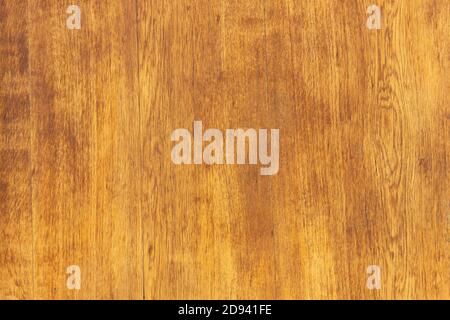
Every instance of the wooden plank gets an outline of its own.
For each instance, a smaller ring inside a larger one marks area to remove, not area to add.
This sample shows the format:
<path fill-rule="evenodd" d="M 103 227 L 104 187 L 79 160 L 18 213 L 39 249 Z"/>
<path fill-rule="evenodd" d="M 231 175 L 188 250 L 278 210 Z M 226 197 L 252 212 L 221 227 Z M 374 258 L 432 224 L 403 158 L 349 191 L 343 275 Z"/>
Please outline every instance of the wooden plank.
<path fill-rule="evenodd" d="M 385 31 L 377 40 L 377 50 L 372 51 L 372 71 L 375 80 L 373 91 L 377 93 L 372 112 L 368 114 L 369 134 L 373 146 L 372 166 L 378 180 L 382 207 L 379 218 L 386 224 L 383 230 L 379 225 L 378 247 L 384 249 L 380 258 L 386 275 L 385 286 L 380 293 L 382 297 L 400 299 L 449 299 L 450 277 L 448 271 L 450 265 L 448 245 L 445 241 L 445 226 L 446 214 L 441 207 L 448 202 L 450 189 L 448 184 L 449 176 L 448 120 L 445 116 L 449 111 L 448 97 L 444 97 L 442 93 L 450 88 L 448 76 L 449 67 L 448 58 L 443 58 L 449 50 L 448 34 L 449 4 L 435 1 L 403 1 L 393 4 L 386 2 L 384 6 Z"/>
<path fill-rule="evenodd" d="M 237 1 L 183 1 L 169 4 L 159 0 L 140 4 L 140 84 L 144 155 L 144 207 L 145 217 L 144 221 L 146 256 L 144 260 L 146 298 L 270 298 L 275 296 L 275 279 L 272 222 L 270 199 L 264 199 L 270 185 L 267 178 L 255 177 L 256 167 L 218 166 L 175 166 L 170 159 L 172 144 L 170 140 L 171 132 L 178 128 L 192 129 L 194 120 L 201 120 L 206 128 L 244 128 L 250 126 L 263 127 L 269 123 L 255 116 L 266 103 L 264 12 L 261 2 L 246 5 Z M 247 27 L 257 28 L 247 34 Z"/>
<path fill-rule="evenodd" d="M 30 103 L 28 75 L 29 70 L 28 55 L 28 27 L 26 19 L 27 1 L 11 1 L 7 0 L 0 3 L 0 116 L 0 299 L 33 299 L 33 279 L 32 256 L 33 252 L 31 202 L 31 187 L 30 183 L 31 173 L 30 132 Z"/>
<path fill-rule="evenodd" d="M 326 3 L 285 1 L 282 5 L 273 7 L 268 18 L 272 25 L 269 46 L 269 56 L 284 58 L 273 59 L 269 65 L 269 77 L 272 81 L 271 97 L 280 96 L 270 104 L 278 107 L 284 124 L 284 168 L 278 193 L 280 204 L 276 220 L 277 240 L 279 255 L 278 264 L 281 298 L 317 299 L 332 298 L 348 299 L 366 291 L 366 267 L 372 264 L 371 228 L 367 220 L 377 203 L 367 199 L 373 189 L 371 173 L 364 167 L 365 155 L 364 145 L 366 124 L 368 84 L 366 51 L 371 49 L 368 44 L 369 31 L 365 27 L 365 8 L 362 2 L 345 3 L 334 1 Z M 284 65 L 288 65 L 283 74 L 286 79 L 280 78 L 278 70 Z M 276 24 L 283 16 L 284 26 Z"/>
<path fill-rule="evenodd" d="M 134 2 L 124 0 L 109 3 L 98 1 L 78 1 L 82 19 L 81 30 L 70 30 L 66 28 L 66 6 L 63 2 L 45 1 L 33 1 L 30 10 L 31 29 L 30 42 L 32 93 L 33 145 L 33 209 L 35 225 L 35 287 L 39 299 L 70 299 L 74 298 L 91 299 L 142 298 L 142 257 L 140 223 L 140 174 L 139 115 L 137 93 L 137 75 L 136 8 Z M 81 290 L 68 290 L 66 268 L 71 265 L 78 265 L 81 269 Z"/>
<path fill-rule="evenodd" d="M 443 31 L 449 12 L 447 4 L 433 1 L 379 1 L 382 11 L 382 31 L 369 31 L 362 22 L 367 5 L 364 1 L 352 2 L 333 1 L 328 3 L 286 1 L 285 6 L 274 6 L 272 17 L 276 32 L 271 39 L 287 33 L 277 22 L 288 12 L 290 38 L 274 45 L 268 56 L 274 57 L 276 48 L 291 49 L 291 57 L 278 53 L 268 77 L 279 87 L 268 95 L 274 97 L 284 82 L 279 70 L 292 59 L 295 105 L 294 110 L 285 109 L 285 134 L 291 140 L 282 145 L 290 149 L 286 165 L 291 167 L 291 175 L 284 185 L 285 194 L 279 199 L 285 201 L 276 221 L 278 252 L 287 252 L 278 256 L 279 280 L 282 284 L 282 297 L 301 298 L 380 299 L 449 298 L 448 245 L 445 241 L 445 214 L 441 206 L 448 201 L 448 121 L 445 116 L 448 112 L 448 99 L 442 93 L 448 89 L 448 62 L 441 57 L 448 48 L 448 40 Z M 366 269 L 371 265 L 381 266 L 382 290 L 368 290 Z M 282 101 L 281 107 L 289 105 L 289 101 Z M 281 87 L 286 95 L 292 92 Z"/>
<path fill-rule="evenodd" d="M 266 1 L 256 1 L 244 3 L 239 1 L 223 1 L 222 43 L 223 48 L 222 59 L 224 95 L 223 102 L 217 109 L 223 109 L 224 114 L 216 126 L 223 130 L 229 128 L 280 129 L 279 123 L 273 122 L 273 114 L 268 99 L 266 16 Z M 227 179 L 224 187 L 228 192 L 228 213 L 230 217 L 229 230 L 233 246 L 233 256 L 236 266 L 236 277 L 232 291 L 240 299 L 271 299 L 277 297 L 276 254 L 274 236 L 274 208 L 272 187 L 278 176 L 261 176 L 259 166 L 227 166 Z"/>

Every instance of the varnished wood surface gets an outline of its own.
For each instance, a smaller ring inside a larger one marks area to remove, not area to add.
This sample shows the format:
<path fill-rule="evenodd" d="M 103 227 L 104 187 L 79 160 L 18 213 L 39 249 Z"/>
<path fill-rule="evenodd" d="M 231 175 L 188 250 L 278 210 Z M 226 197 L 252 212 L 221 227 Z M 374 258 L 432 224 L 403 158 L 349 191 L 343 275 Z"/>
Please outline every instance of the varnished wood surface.
<path fill-rule="evenodd" d="M 450 299 L 450 2 L 443 0 L 373 1 L 382 8 L 382 30 L 366 29 L 367 9 L 371 1 L 227 0 L 75 1 L 0 0 L 0 299 Z M 174 165 L 170 159 L 172 130 L 192 127 L 194 120 L 201 120 L 206 128 L 280 128 L 280 171 L 274 176 L 260 176 L 258 166 L 216 165 Z M 72 3 L 81 7 L 82 30 L 66 29 L 66 7 Z M 77 264 L 82 271 L 80 291 L 66 288 L 66 267 Z M 381 266 L 381 290 L 369 290 L 366 286 L 368 265 Z"/>

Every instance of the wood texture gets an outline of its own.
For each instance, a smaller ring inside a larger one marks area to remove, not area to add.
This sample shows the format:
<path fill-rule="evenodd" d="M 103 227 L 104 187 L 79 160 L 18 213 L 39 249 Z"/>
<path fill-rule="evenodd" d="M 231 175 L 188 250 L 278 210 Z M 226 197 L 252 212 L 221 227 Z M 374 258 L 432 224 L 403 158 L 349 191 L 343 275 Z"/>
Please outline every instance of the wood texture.
<path fill-rule="evenodd" d="M 66 29 L 66 1 L 0 0 L 0 79 L 0 299 L 450 299 L 450 58 L 450 2 L 442 0 L 376 0 L 382 11 L 382 30 L 366 29 L 368 1 L 221 0 L 77 1 L 82 13 L 82 30 Z M 172 131 L 180 127 L 192 130 L 193 120 L 202 120 L 204 128 L 280 128 L 280 170 L 276 176 L 260 176 L 258 166 L 216 165 L 174 165 L 170 160 Z M 382 290 L 369 290 L 366 286 L 368 265 L 381 266 Z M 79 264 L 82 272 L 81 290 L 68 290 L 66 267 Z"/>
<path fill-rule="evenodd" d="M 133 2 L 123 0 L 108 4 L 103 1 L 87 1 L 78 3 L 83 12 L 82 29 L 71 33 L 65 27 L 65 3 L 50 1 L 36 1 L 31 4 L 35 11 L 30 14 L 30 64 L 31 68 L 33 171 L 33 206 L 35 257 L 35 273 L 34 277 L 36 298 L 54 299 L 75 298 L 89 299 L 96 298 L 142 298 L 142 253 L 141 244 L 139 115 L 137 92 L 137 66 L 136 19 L 136 9 Z M 66 268 L 70 265 L 78 265 L 82 272 L 82 290 L 66 290 Z"/>
<path fill-rule="evenodd" d="M 0 66 L 0 212 L 0 297 L 7 299 L 29 299 L 33 297 L 33 250 L 31 202 L 31 158 L 30 131 L 31 127 L 30 114 L 28 43 L 28 31 L 26 15 L 19 15 L 18 12 L 27 12 L 27 2 L 1 1 L 0 6 L 0 51 L 1 55 Z"/>

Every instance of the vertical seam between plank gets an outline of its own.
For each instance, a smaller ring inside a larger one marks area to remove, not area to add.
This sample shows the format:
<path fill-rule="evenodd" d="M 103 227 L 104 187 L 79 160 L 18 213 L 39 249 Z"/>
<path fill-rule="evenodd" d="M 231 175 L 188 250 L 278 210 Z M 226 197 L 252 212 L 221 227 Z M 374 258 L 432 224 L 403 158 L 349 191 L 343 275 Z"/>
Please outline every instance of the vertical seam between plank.
<path fill-rule="evenodd" d="M 267 15 L 266 17 L 267 4 L 266 0 L 264 0 L 263 3 L 264 25 L 264 44 L 265 74 L 265 96 L 266 110 L 269 110 L 269 102 L 268 95 L 269 97 L 268 85 L 269 81 L 268 80 L 268 51 L 267 47 L 268 45 L 267 40 L 268 42 L 267 35 Z M 272 260 L 274 271 L 274 283 L 273 287 L 275 292 L 270 293 L 277 297 L 278 297 L 278 286 L 277 288 L 278 280 L 278 271 L 276 253 L 277 255 L 275 235 L 276 234 L 275 227 L 275 220 L 273 211 L 271 211 L 272 229 L 273 231 L 272 244 L 273 260 Z M 270 297 L 273 298 L 275 297 Z"/>
<path fill-rule="evenodd" d="M 138 110 L 139 132 L 139 149 L 140 157 L 139 161 L 140 165 L 139 172 L 139 213 L 140 227 L 139 227 L 141 246 L 141 265 L 142 287 L 141 291 L 142 295 L 142 299 L 145 300 L 145 266 L 144 243 L 143 220 L 143 212 L 142 208 L 143 194 L 143 183 L 142 179 L 143 163 L 144 159 L 143 154 L 143 140 L 141 118 L 141 102 L 140 96 L 141 92 L 140 79 L 140 57 L 139 28 L 139 7 L 138 0 L 135 0 L 135 12 L 136 44 L 137 68 L 137 98 Z"/>
<path fill-rule="evenodd" d="M 35 292 L 35 280 L 36 282 L 35 269 L 36 254 L 35 251 L 35 229 L 34 216 L 33 193 L 34 160 L 33 135 L 32 133 L 33 129 L 34 121 L 32 109 L 33 108 L 32 89 L 32 77 L 31 70 L 32 66 L 31 61 L 31 48 L 30 44 L 31 42 L 30 38 L 31 36 L 30 32 L 31 28 L 30 9 L 31 0 L 27 0 L 26 33 L 28 54 L 27 52 L 28 68 L 27 72 L 28 74 L 28 84 L 29 106 L 29 111 L 28 109 L 29 117 L 29 150 L 30 154 L 29 161 L 29 195 L 31 215 L 32 247 L 32 297 L 34 301 L 36 299 Z"/>

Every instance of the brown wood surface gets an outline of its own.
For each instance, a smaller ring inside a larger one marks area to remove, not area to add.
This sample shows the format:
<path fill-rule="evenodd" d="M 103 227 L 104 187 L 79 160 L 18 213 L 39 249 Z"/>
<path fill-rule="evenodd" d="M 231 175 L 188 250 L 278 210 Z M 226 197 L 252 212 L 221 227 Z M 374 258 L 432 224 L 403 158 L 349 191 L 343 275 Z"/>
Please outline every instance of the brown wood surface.
<path fill-rule="evenodd" d="M 31 127 L 30 110 L 28 44 L 29 30 L 26 15 L 17 13 L 27 11 L 27 2 L 1 1 L 0 6 L 0 153 L 0 297 L 4 299 L 29 299 L 33 297 L 33 239 L 31 189 L 31 150 L 30 137 Z"/>
<path fill-rule="evenodd" d="M 0 299 L 450 299 L 450 2 L 445 0 L 308 1 L 298 0 L 125 0 L 103 1 L 0 0 Z M 202 120 L 204 128 L 280 128 L 280 171 L 274 176 L 261 176 L 257 165 L 174 165 L 171 160 L 171 132 L 178 128 L 192 129 L 194 120 Z M 366 8 L 373 2 L 382 8 L 382 30 L 368 30 Z M 66 29 L 66 8 L 72 3 L 81 7 L 82 30 Z M 81 290 L 68 290 L 66 267 L 78 264 L 82 273 Z M 371 265 L 381 266 L 382 289 L 368 290 L 366 268 Z"/>

